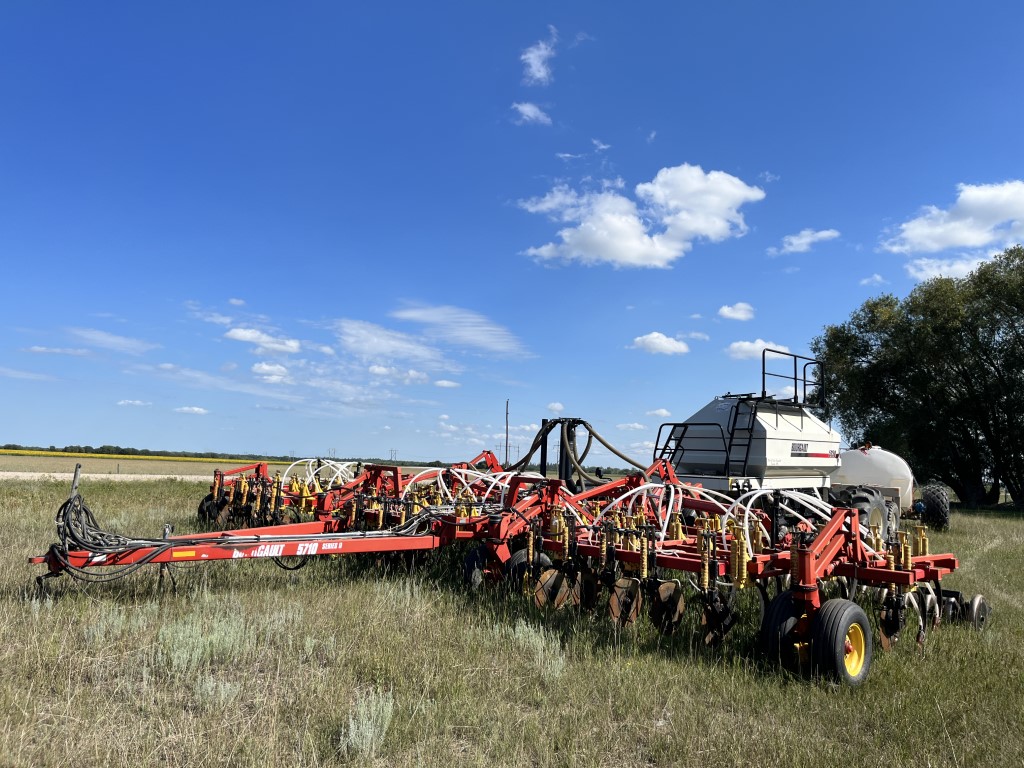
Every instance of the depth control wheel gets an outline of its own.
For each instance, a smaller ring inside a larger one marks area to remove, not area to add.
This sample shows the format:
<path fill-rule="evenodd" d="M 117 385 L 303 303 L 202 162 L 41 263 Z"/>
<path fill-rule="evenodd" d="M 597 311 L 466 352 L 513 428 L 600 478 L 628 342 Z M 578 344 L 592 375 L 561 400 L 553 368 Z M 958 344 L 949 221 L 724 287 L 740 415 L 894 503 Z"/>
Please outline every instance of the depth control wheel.
<path fill-rule="evenodd" d="M 797 644 L 796 627 L 801 617 L 798 613 L 799 608 L 793 598 L 792 592 L 788 590 L 775 596 L 768 605 L 761 630 L 761 645 L 769 661 L 796 675 L 800 670 L 800 656 Z"/>
<path fill-rule="evenodd" d="M 812 627 L 812 664 L 815 675 L 852 686 L 860 685 L 867 677 L 872 657 L 872 636 L 868 617 L 860 606 L 846 599 L 833 599 L 825 602 L 816 615 Z"/>

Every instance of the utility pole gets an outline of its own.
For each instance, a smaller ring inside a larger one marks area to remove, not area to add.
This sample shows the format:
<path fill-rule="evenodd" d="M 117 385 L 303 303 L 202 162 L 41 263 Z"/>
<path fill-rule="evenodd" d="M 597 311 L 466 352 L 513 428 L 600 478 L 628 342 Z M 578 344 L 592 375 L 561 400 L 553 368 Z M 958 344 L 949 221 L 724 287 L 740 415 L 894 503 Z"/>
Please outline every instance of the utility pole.
<path fill-rule="evenodd" d="M 509 399 L 506 400 L 505 423 L 505 441 L 504 462 L 503 466 L 507 466 L 509 458 Z"/>

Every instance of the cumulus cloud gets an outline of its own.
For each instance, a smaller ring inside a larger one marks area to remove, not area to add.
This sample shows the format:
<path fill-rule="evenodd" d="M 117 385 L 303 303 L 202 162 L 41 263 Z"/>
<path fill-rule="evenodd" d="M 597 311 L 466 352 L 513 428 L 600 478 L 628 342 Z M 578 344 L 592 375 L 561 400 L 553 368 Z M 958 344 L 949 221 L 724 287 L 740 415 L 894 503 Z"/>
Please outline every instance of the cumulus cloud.
<path fill-rule="evenodd" d="M 875 273 L 870 276 L 862 279 L 858 282 L 862 286 L 874 286 L 883 284 L 887 282 L 880 274 Z"/>
<path fill-rule="evenodd" d="M 724 305 L 718 309 L 718 315 L 722 318 L 741 321 L 746 321 L 750 320 L 754 317 L 755 311 L 753 307 L 749 303 L 743 302 L 739 302 L 733 305 Z"/>
<path fill-rule="evenodd" d="M 757 358 L 761 356 L 763 350 L 767 348 L 787 353 L 791 351 L 787 346 L 778 344 L 758 338 L 754 341 L 738 341 L 734 342 L 728 347 L 727 352 L 731 358 L 739 360 Z"/>
<path fill-rule="evenodd" d="M 685 354 L 690 350 L 685 342 L 667 336 L 656 331 L 634 338 L 631 348 L 638 349 L 653 354 L 663 354 L 668 355 Z"/>
<path fill-rule="evenodd" d="M 259 362 L 252 366 L 251 371 L 263 381 L 267 383 L 275 384 L 287 381 L 289 371 L 285 366 L 275 363 Z"/>
<path fill-rule="evenodd" d="M 607 184 L 597 190 L 580 192 L 564 184 L 557 185 L 544 196 L 519 201 L 519 206 L 529 212 L 547 215 L 552 221 L 566 225 L 557 232 L 558 240 L 523 252 L 540 261 L 577 261 L 588 265 L 609 264 L 615 267 L 665 268 L 692 249 L 694 242 L 701 239 L 716 242 L 743 235 L 747 230 L 740 206 L 764 199 L 764 191 L 722 171 L 704 172 L 700 166 L 684 165 L 660 169 L 654 180 L 635 186 L 635 200 L 616 190 L 617 183 Z"/>
<path fill-rule="evenodd" d="M 556 54 L 555 47 L 558 39 L 557 30 L 554 26 L 549 26 L 549 36 L 547 40 L 541 40 L 524 50 L 520 57 L 524 67 L 523 81 L 528 85 L 535 85 L 546 86 L 554 80 L 550 61 Z"/>
<path fill-rule="evenodd" d="M 695 340 L 706 341 L 710 340 L 710 336 L 708 334 L 701 332 L 691 332 L 686 334 L 686 338 L 694 339 Z"/>
<path fill-rule="evenodd" d="M 138 400 L 125 399 L 117 402 L 117 406 L 139 407 L 143 407 L 152 405 L 152 403 L 150 402 Z"/>
<path fill-rule="evenodd" d="M 546 408 L 551 412 L 557 415 L 564 411 L 564 405 L 560 402 L 555 401 L 547 404 Z"/>
<path fill-rule="evenodd" d="M 137 339 L 116 335 L 100 330 L 84 328 L 70 328 L 69 332 L 91 346 L 131 355 L 140 355 L 150 350 L 157 349 L 159 345 Z"/>
<path fill-rule="evenodd" d="M 514 102 L 512 107 L 518 115 L 514 122 L 519 125 L 530 124 L 551 125 L 552 121 L 549 115 L 536 104 L 529 102 Z"/>
<path fill-rule="evenodd" d="M 424 324 L 427 328 L 426 334 L 449 345 L 471 348 L 502 356 L 522 355 L 527 351 L 519 339 L 504 327 L 494 323 L 484 316 L 473 311 L 453 306 L 421 306 L 407 308 L 391 313 L 394 318 Z"/>
<path fill-rule="evenodd" d="M 209 413 L 208 409 L 196 406 L 182 406 L 184 407 L 174 408 L 175 412 L 184 414 L 197 415 L 205 415 Z"/>
<path fill-rule="evenodd" d="M 946 211 L 935 206 L 925 206 L 920 215 L 901 224 L 896 235 L 882 242 L 882 249 L 898 254 L 933 253 L 953 248 L 979 249 L 991 246 L 998 248 L 1005 247 L 1024 240 L 1024 180 L 1014 180 L 1001 183 L 974 185 L 961 183 L 957 187 L 957 201 Z"/>
<path fill-rule="evenodd" d="M 457 388 L 461 386 L 461 384 L 452 380 L 442 379 L 434 381 L 434 385 L 441 388 Z"/>
<path fill-rule="evenodd" d="M 662 418 L 667 418 L 671 416 L 671 412 L 664 408 L 659 408 L 645 412 L 646 415 L 659 417 Z"/>
<path fill-rule="evenodd" d="M 617 429 L 625 431 L 642 431 L 647 429 L 646 425 L 634 422 L 630 423 L 617 424 L 616 427 Z"/>
<path fill-rule="evenodd" d="M 812 229 L 806 228 L 795 234 L 784 236 L 781 248 L 772 247 L 767 249 L 768 254 L 773 255 L 792 253 L 801 253 L 808 252 L 814 244 L 835 239 L 839 237 L 841 233 L 837 230 L 833 229 L 820 230 L 816 231 Z"/>
<path fill-rule="evenodd" d="M 923 281 L 937 277 L 961 278 L 966 276 L 989 258 L 985 256 L 965 256 L 958 258 L 946 259 L 924 258 L 914 259 L 905 265 L 905 269 L 910 276 L 919 281 Z"/>
<path fill-rule="evenodd" d="M 275 337 L 257 329 L 237 327 L 231 329 L 225 334 L 225 338 L 250 343 L 257 345 L 255 352 L 261 354 L 268 352 L 274 352 L 290 354 L 298 353 L 301 348 L 300 340 L 295 339 Z"/>

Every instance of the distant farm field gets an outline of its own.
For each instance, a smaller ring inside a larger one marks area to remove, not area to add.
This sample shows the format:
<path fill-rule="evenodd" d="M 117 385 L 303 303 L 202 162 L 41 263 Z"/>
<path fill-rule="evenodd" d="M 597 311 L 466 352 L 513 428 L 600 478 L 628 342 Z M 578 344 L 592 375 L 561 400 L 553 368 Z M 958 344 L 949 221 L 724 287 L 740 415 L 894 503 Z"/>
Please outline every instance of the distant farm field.
<path fill-rule="evenodd" d="M 74 473 L 76 464 L 81 464 L 83 474 L 104 474 L 190 476 L 212 476 L 214 469 L 227 470 L 253 462 L 222 460 L 184 460 L 171 458 L 137 457 L 118 457 L 50 455 L 16 455 L 0 452 L 0 472 L 30 472 L 52 474 Z M 271 473 L 278 470 L 283 472 L 288 464 L 271 464 Z"/>
<path fill-rule="evenodd" d="M 283 571 L 269 561 L 222 562 L 177 569 L 177 593 L 159 591 L 155 566 L 114 584 L 81 587 L 67 577 L 49 581 L 47 595 L 37 595 L 33 579 L 43 568 L 25 564 L 54 540 L 53 514 L 68 492 L 65 482 L 0 481 L 0 514 L 3 518 L 0 627 L 0 764 L 15 766 L 101 765 L 106 766 L 505 766 L 827 766 L 1020 766 L 1024 760 L 1020 721 L 1024 703 L 1024 574 L 1019 565 L 1024 545 L 1024 520 L 994 513 L 955 513 L 951 531 L 931 536 L 932 551 L 955 551 L 963 567 L 945 582 L 949 588 L 985 592 L 995 611 L 984 634 L 962 626 L 941 627 L 920 650 L 911 638 L 889 654 L 878 649 L 869 679 L 860 689 L 839 689 L 785 677 L 764 663 L 755 649 L 756 600 L 747 600 L 744 618 L 720 649 L 701 647 L 694 614 L 678 635 L 663 639 L 647 621 L 617 634 L 603 615 L 541 614 L 519 595 L 492 588 L 469 594 L 461 585 L 461 550 L 444 551 L 423 560 L 410 576 L 369 559 L 319 558 L 300 571 Z M 103 527 L 136 536 L 157 536 L 166 521 L 182 532 L 195 529 L 195 508 L 207 484 L 175 480 L 139 483 L 89 480 L 81 490 Z"/>

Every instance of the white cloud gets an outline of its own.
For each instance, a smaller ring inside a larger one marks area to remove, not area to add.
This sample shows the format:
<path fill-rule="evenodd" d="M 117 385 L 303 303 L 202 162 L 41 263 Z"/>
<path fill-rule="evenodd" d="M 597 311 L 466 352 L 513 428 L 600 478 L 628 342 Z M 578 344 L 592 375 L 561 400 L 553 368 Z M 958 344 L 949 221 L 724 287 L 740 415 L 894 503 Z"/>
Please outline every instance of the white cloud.
<path fill-rule="evenodd" d="M 184 407 L 174 408 L 175 412 L 184 414 L 197 415 L 205 415 L 209 413 L 208 409 L 196 406 L 182 406 Z"/>
<path fill-rule="evenodd" d="M 646 141 L 650 145 L 655 139 L 657 134 L 657 130 L 652 130 L 648 135 Z"/>
<path fill-rule="evenodd" d="M 580 159 L 584 155 L 561 152 L 554 155 L 559 159 L 565 161 Z"/>
<path fill-rule="evenodd" d="M 981 264 L 988 260 L 988 257 L 980 256 L 964 256 L 960 258 L 945 259 L 923 258 L 914 259 L 905 265 L 906 272 L 916 280 L 922 281 L 937 277 L 944 277 L 961 278 L 966 276 Z"/>
<path fill-rule="evenodd" d="M 606 151 L 611 148 L 611 145 L 603 142 L 595 138 L 591 140 L 596 152 L 599 153 Z"/>
<path fill-rule="evenodd" d="M 282 383 L 287 381 L 289 372 L 285 366 L 274 363 L 258 362 L 251 367 L 251 371 L 259 377 L 263 381 L 267 383 L 274 384 Z"/>
<path fill-rule="evenodd" d="M 258 345 L 255 352 L 261 354 L 267 352 L 276 352 L 290 354 L 294 354 L 300 351 L 301 347 L 300 341 L 296 339 L 274 337 L 260 330 L 249 328 L 232 328 L 225 334 L 225 338 L 254 344 Z"/>
<path fill-rule="evenodd" d="M 414 369 L 403 369 L 378 365 L 375 364 L 368 367 L 369 374 L 379 377 L 386 377 L 400 381 L 405 384 L 423 383 L 429 380 L 429 376 L 425 373 Z"/>
<path fill-rule="evenodd" d="M 671 338 L 659 332 L 655 331 L 635 338 L 630 348 L 639 349 L 652 354 L 662 354 L 671 355 L 688 353 L 689 347 L 685 342 Z"/>
<path fill-rule="evenodd" d="M 558 40 L 557 29 L 553 26 L 549 26 L 549 38 L 538 42 L 523 51 L 520 58 L 524 66 L 524 72 L 523 81 L 528 85 L 547 85 L 552 82 L 553 76 L 550 61 L 556 54 L 555 46 Z"/>
<path fill-rule="evenodd" d="M 133 355 L 140 355 L 150 350 L 157 349 L 159 345 L 136 339 L 117 335 L 94 329 L 78 328 L 70 328 L 70 332 L 88 344 L 113 351 Z"/>
<path fill-rule="evenodd" d="M 988 246 L 1005 247 L 1024 240 L 1024 180 L 1014 180 L 1001 183 L 976 185 L 957 184 L 957 200 L 947 211 L 931 205 L 924 207 L 921 215 L 900 225 L 898 234 L 882 243 L 883 250 L 901 254 L 932 253 L 953 248 L 980 249 Z"/>
<path fill-rule="evenodd" d="M 702 314 L 700 313 L 694 313 L 689 316 L 691 320 L 692 319 L 702 319 Z"/>
<path fill-rule="evenodd" d="M 754 341 L 738 341 L 734 342 L 728 347 L 727 352 L 731 358 L 739 360 L 757 358 L 761 356 L 763 350 L 767 348 L 787 353 L 791 351 L 787 346 L 778 344 L 758 338 Z"/>
<path fill-rule="evenodd" d="M 342 319 L 337 322 L 334 327 L 341 345 L 343 349 L 367 361 L 408 360 L 430 369 L 451 368 L 445 361 L 440 351 L 421 340 L 407 334 L 391 330 L 369 322 L 356 320 Z"/>
<path fill-rule="evenodd" d="M 527 249 L 524 253 L 539 260 L 578 261 L 586 265 L 609 264 L 615 267 L 641 267 L 664 268 L 693 248 L 694 241 L 701 239 L 716 242 L 743 235 L 747 229 L 739 208 L 745 203 L 763 199 L 764 191 L 722 171 L 704 172 L 700 166 L 682 165 L 660 170 L 653 181 L 635 186 L 636 201 L 607 186 L 599 191 L 578 192 L 564 184 L 558 185 L 544 196 L 520 201 L 519 206 L 530 212 L 547 214 L 553 221 L 569 225 L 558 231 L 558 241 Z"/>
<path fill-rule="evenodd" d="M 336 354 L 335 350 L 331 347 L 327 345 L 319 345 L 314 347 L 315 349 L 325 355 L 330 356 L 335 356 Z"/>
<path fill-rule="evenodd" d="M 527 124 L 551 125 L 552 121 L 549 115 L 545 112 L 536 104 L 529 102 L 517 102 L 512 104 L 512 108 L 519 114 L 515 121 L 518 125 Z"/>
<path fill-rule="evenodd" d="M 394 318 L 425 324 L 428 329 L 428 335 L 447 344 L 477 349 L 501 356 L 525 355 L 526 351 L 521 341 L 505 328 L 492 322 L 484 316 L 470 310 L 452 306 L 422 306 L 403 309 L 391 313 Z"/>
<path fill-rule="evenodd" d="M 50 348 L 36 345 L 28 348 L 28 352 L 40 354 L 54 354 L 72 356 L 85 356 L 89 354 L 89 350 L 80 348 Z"/>
<path fill-rule="evenodd" d="M 617 429 L 625 431 L 642 431 L 647 429 L 646 425 L 634 422 L 635 423 L 631 423 L 617 424 L 616 427 Z"/>
<path fill-rule="evenodd" d="M 438 416 L 439 420 L 444 421 L 449 419 L 449 415 L 447 414 L 442 414 Z"/>
<path fill-rule="evenodd" d="M 808 252 L 815 243 L 828 241 L 839 237 L 841 233 L 834 229 L 829 229 L 816 231 L 806 227 L 797 234 L 787 235 L 783 239 L 781 248 L 770 247 L 766 251 L 771 255 L 790 253 L 801 253 Z"/>
<path fill-rule="evenodd" d="M 667 418 L 671 416 L 671 412 L 664 408 L 660 408 L 652 410 L 646 412 L 646 415 L 659 417 L 662 418 Z"/>
<path fill-rule="evenodd" d="M 152 403 L 150 402 L 138 400 L 121 400 L 117 402 L 117 406 L 143 407 L 152 405 Z"/>
<path fill-rule="evenodd" d="M 228 302 L 234 306 L 244 306 L 246 302 L 242 299 L 238 298 L 229 298 Z"/>
<path fill-rule="evenodd" d="M 564 411 L 564 406 L 561 402 L 553 401 L 555 402 L 548 403 L 546 407 L 549 411 L 557 415 Z"/>
<path fill-rule="evenodd" d="M 54 381 L 53 377 L 49 375 L 32 372 L 18 370 L 5 367 L 0 367 L 0 377 L 32 381 Z"/>
<path fill-rule="evenodd" d="M 719 308 L 718 315 L 722 318 L 741 321 L 747 321 L 753 319 L 755 312 L 754 308 L 749 303 L 743 302 L 739 302 L 733 305 L 725 305 Z"/>
<path fill-rule="evenodd" d="M 772 183 L 779 180 L 782 177 L 769 171 L 764 171 L 757 177 L 766 183 Z"/>
<path fill-rule="evenodd" d="M 874 286 L 883 284 L 887 282 L 880 274 L 875 273 L 868 277 L 862 279 L 858 282 L 862 286 Z"/>
<path fill-rule="evenodd" d="M 702 332 L 690 332 L 685 334 L 686 338 L 703 341 L 709 341 L 711 337 L 707 334 Z"/>
<path fill-rule="evenodd" d="M 461 386 L 461 384 L 457 382 L 449 380 L 443 379 L 439 379 L 434 382 L 434 385 L 441 388 L 457 388 Z"/>

